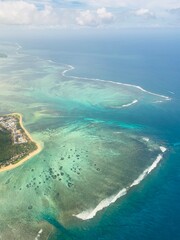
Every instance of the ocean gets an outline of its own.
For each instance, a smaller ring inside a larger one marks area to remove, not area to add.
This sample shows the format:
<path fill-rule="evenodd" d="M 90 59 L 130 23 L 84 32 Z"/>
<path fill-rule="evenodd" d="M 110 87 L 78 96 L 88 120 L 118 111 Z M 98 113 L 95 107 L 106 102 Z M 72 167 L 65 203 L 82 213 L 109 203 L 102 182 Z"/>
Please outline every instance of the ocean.
<path fill-rule="evenodd" d="M 1 44 L 1 52 L 5 52 L 9 58 L 1 60 L 0 82 L 2 91 L 0 97 L 0 113 L 19 112 L 23 114 L 24 123 L 34 138 L 44 146 L 43 151 L 38 155 L 21 166 L 9 172 L 0 173 L 1 188 L 0 235 L 2 239 L 48 239 L 52 240 L 67 239 L 109 240 L 154 239 L 180 239 L 180 173 L 179 169 L 180 165 L 180 70 L 179 62 L 180 52 L 180 35 L 177 29 L 160 30 L 156 29 L 142 30 L 133 30 L 129 29 L 111 33 L 101 32 L 97 34 L 91 32 L 87 33 L 60 35 L 52 35 L 46 38 L 39 36 L 32 38 L 18 38 L 9 44 Z"/>

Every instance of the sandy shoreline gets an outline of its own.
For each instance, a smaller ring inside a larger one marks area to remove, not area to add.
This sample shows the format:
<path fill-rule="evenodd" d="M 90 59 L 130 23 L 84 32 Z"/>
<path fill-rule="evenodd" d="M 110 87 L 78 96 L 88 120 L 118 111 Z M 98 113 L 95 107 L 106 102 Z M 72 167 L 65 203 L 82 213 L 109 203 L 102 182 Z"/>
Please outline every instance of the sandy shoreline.
<path fill-rule="evenodd" d="M 15 168 L 21 165 L 28 160 L 33 157 L 37 154 L 42 150 L 42 146 L 40 144 L 33 140 L 30 134 L 24 127 L 22 121 L 22 115 L 18 113 L 13 113 L 11 114 L 7 114 L 10 115 L 18 115 L 20 119 L 19 120 L 20 125 L 22 129 L 23 129 L 25 133 L 31 141 L 35 143 L 37 147 L 37 149 L 24 158 L 18 162 L 14 164 L 11 164 L 5 167 L 0 168 L 0 172 L 2 172 L 10 170 Z"/>

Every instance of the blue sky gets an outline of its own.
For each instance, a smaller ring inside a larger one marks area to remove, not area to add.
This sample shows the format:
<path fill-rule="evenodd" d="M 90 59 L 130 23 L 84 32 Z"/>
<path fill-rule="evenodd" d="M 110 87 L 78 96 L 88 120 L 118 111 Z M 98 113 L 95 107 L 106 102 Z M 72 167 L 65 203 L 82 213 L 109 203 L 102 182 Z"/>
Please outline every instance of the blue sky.
<path fill-rule="evenodd" d="M 180 0 L 154 0 L 150 1 L 144 0 L 52 0 L 0 0 L 0 26 L 25 26 L 47 28 L 83 28 L 87 27 L 96 28 L 107 28 L 113 27 L 113 28 L 136 27 L 180 27 Z"/>

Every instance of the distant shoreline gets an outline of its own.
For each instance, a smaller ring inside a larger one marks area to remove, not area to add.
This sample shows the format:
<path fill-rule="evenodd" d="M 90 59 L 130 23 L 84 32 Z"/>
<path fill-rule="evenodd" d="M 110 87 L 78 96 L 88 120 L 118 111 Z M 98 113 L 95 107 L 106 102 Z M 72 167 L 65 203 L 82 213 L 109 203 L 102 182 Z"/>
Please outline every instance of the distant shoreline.
<path fill-rule="evenodd" d="M 11 170 L 21 165 L 25 162 L 29 160 L 31 158 L 38 154 L 42 149 L 42 146 L 40 144 L 33 140 L 30 134 L 25 128 L 23 125 L 22 119 L 22 115 L 18 113 L 14 113 L 10 114 L 7 114 L 12 116 L 14 115 L 18 115 L 19 117 L 19 123 L 21 127 L 24 131 L 25 133 L 31 141 L 35 143 L 37 147 L 38 148 L 31 153 L 17 162 L 18 163 L 13 164 L 12 162 L 10 165 L 0 168 L 0 173 L 3 172 Z"/>

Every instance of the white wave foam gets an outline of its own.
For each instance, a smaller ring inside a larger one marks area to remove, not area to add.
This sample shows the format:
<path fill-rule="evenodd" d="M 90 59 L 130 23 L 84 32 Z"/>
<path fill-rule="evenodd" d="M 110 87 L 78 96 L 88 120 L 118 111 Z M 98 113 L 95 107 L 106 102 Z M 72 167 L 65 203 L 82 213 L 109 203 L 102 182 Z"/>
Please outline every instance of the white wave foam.
<path fill-rule="evenodd" d="M 164 101 L 160 100 L 158 101 L 153 102 L 155 103 L 162 103 Z"/>
<path fill-rule="evenodd" d="M 35 240 L 38 240 L 40 237 L 43 231 L 43 229 L 40 229 L 36 237 L 35 236 Z"/>
<path fill-rule="evenodd" d="M 150 139 L 146 137 L 143 137 L 142 139 L 147 142 L 149 142 Z"/>
<path fill-rule="evenodd" d="M 144 170 L 142 174 L 140 174 L 138 178 L 133 181 L 133 183 L 129 186 L 119 191 L 118 194 L 114 195 L 111 196 L 101 201 L 94 209 L 90 209 L 82 212 L 76 215 L 74 214 L 72 215 L 78 218 L 83 220 L 87 220 L 93 218 L 97 213 L 99 211 L 107 207 L 123 196 L 126 195 L 127 191 L 134 186 L 138 185 L 151 171 L 157 167 L 158 163 L 162 160 L 163 156 L 162 154 L 159 154 L 156 159 L 152 164 L 151 166 Z M 160 148 L 162 152 L 166 152 L 166 148 L 162 146 Z"/>
<path fill-rule="evenodd" d="M 62 73 L 63 76 L 66 77 L 65 75 L 67 72 L 75 69 L 76 68 L 71 65 L 67 65 L 67 67 L 70 69 L 65 69 Z M 70 77 L 72 77 L 71 75 Z M 75 78 L 74 76 L 73 78 Z"/>
<path fill-rule="evenodd" d="M 114 195 L 101 201 L 96 207 L 95 209 L 89 209 L 91 210 L 84 211 L 76 215 L 72 215 L 83 220 L 87 220 L 93 218 L 96 214 L 99 211 L 109 206 L 109 205 L 113 203 L 119 198 L 125 195 L 127 192 L 126 188 L 124 188 L 116 195 Z"/>
<path fill-rule="evenodd" d="M 147 174 L 146 170 L 140 175 L 139 176 L 135 181 L 134 179 L 134 181 L 130 186 L 130 188 L 134 186 L 139 184 L 145 177 Z"/>
<path fill-rule="evenodd" d="M 71 65 L 67 65 L 67 66 L 69 69 L 64 70 L 62 73 L 63 76 L 66 77 L 70 77 L 76 79 L 85 79 L 93 81 L 99 81 L 108 83 L 112 83 L 114 84 L 128 86 L 136 88 L 142 91 L 152 95 L 164 98 L 166 100 L 171 100 L 171 98 L 167 96 L 154 93 L 151 92 L 146 90 L 141 87 L 137 85 L 128 84 L 124 83 L 116 82 L 108 80 L 106 80 L 95 78 L 80 77 L 72 76 L 66 76 L 65 74 L 69 71 L 71 71 L 75 69 L 76 68 Z"/>
<path fill-rule="evenodd" d="M 167 149 L 165 147 L 161 146 L 160 145 L 160 150 L 164 153 Z"/>
<path fill-rule="evenodd" d="M 128 104 L 125 104 L 121 106 L 123 107 L 128 107 L 132 105 L 137 103 L 138 101 L 136 98 L 135 100 Z"/>
<path fill-rule="evenodd" d="M 50 59 L 46 60 L 50 63 L 56 64 L 56 62 Z"/>
<path fill-rule="evenodd" d="M 112 107 L 115 108 L 119 108 L 117 109 L 128 107 L 137 103 L 139 101 L 135 99 L 136 100 L 134 100 L 131 102 L 127 104 L 125 104 L 121 106 L 117 107 Z"/>
<path fill-rule="evenodd" d="M 155 169 L 159 162 L 162 160 L 163 156 L 160 154 L 159 154 L 155 161 L 153 163 L 148 169 L 148 174 L 154 169 Z"/>
<path fill-rule="evenodd" d="M 151 166 L 144 170 L 144 172 L 135 180 L 134 181 L 130 186 L 130 188 L 134 186 L 139 184 L 155 167 L 156 169 L 156 167 L 161 160 L 163 156 L 160 154 L 159 154 L 156 159 Z"/>

